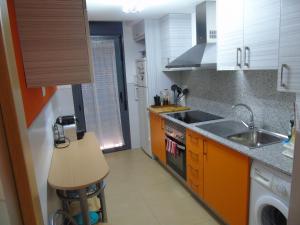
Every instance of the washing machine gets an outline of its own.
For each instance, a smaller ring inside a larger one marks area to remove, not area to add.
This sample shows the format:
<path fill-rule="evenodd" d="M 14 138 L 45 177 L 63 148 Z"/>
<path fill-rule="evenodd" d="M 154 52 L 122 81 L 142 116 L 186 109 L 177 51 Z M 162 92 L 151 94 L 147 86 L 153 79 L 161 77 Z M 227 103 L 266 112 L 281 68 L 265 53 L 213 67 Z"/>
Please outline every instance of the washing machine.
<path fill-rule="evenodd" d="M 259 162 L 255 161 L 252 163 L 251 174 L 250 204 L 249 219 L 249 225 L 286 225 L 287 223 L 289 202 L 290 197 L 291 183 L 291 177 Z"/>

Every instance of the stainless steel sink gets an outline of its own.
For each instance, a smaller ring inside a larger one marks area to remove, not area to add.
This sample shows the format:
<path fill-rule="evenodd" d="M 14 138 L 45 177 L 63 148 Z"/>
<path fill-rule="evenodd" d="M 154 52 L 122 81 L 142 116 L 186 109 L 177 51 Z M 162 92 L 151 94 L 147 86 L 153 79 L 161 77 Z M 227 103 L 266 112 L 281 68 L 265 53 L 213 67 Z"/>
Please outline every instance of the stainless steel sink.
<path fill-rule="evenodd" d="M 266 131 L 262 130 L 258 130 L 254 129 L 247 132 L 232 135 L 227 137 L 228 139 L 232 141 L 246 146 L 252 148 L 256 148 L 261 147 L 267 145 L 278 143 L 282 142 L 285 139 L 284 136 Z"/>
<path fill-rule="evenodd" d="M 241 122 L 235 121 L 223 121 L 202 125 L 198 125 L 197 127 L 205 130 L 209 132 L 227 139 L 251 148 L 256 148 L 268 145 L 282 142 L 283 140 L 287 138 L 286 136 L 267 131 L 259 129 L 250 129 Z"/>
<path fill-rule="evenodd" d="M 231 120 L 229 121 L 223 121 L 212 123 L 202 125 L 198 125 L 197 127 L 207 131 L 209 132 L 225 138 L 234 134 L 243 133 L 249 131 L 248 127 L 247 127 L 241 122 Z"/>

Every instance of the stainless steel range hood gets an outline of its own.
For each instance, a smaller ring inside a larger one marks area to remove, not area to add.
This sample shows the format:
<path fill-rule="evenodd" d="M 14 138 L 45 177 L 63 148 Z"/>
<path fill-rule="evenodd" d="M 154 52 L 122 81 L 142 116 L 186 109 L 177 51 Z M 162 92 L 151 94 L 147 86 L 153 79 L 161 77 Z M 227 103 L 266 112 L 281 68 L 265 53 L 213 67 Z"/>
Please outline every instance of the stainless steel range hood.
<path fill-rule="evenodd" d="M 216 43 L 217 37 L 216 26 L 216 1 L 206 1 L 196 6 L 196 25 L 197 41 L 197 45 L 196 45 L 178 57 L 165 67 L 169 69 L 182 70 L 190 70 L 202 68 L 206 68 L 211 69 L 216 68 Z"/>

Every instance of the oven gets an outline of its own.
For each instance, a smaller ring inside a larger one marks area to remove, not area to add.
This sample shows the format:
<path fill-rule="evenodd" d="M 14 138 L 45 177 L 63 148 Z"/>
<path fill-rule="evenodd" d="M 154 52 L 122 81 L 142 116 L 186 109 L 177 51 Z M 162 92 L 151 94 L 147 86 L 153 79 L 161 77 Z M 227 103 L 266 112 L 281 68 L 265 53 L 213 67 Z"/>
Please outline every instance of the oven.
<path fill-rule="evenodd" d="M 165 128 L 166 156 L 167 166 L 175 173 L 185 180 L 186 180 L 186 151 L 185 136 L 186 130 L 184 127 L 170 121 L 166 120 L 165 124 Z"/>

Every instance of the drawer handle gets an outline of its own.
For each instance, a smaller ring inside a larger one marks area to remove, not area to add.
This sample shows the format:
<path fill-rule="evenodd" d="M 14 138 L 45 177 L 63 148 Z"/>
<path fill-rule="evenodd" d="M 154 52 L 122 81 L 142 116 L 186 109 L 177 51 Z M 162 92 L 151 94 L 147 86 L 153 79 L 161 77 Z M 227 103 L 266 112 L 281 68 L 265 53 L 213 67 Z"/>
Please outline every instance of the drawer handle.
<path fill-rule="evenodd" d="M 193 159 L 197 161 L 199 161 L 199 154 L 197 154 L 191 151 L 189 151 L 192 159 Z"/>
<path fill-rule="evenodd" d="M 191 172 L 194 176 L 198 177 L 198 174 L 199 170 L 198 169 L 194 169 L 193 167 L 189 165 L 189 167 L 191 171 Z"/>
<path fill-rule="evenodd" d="M 191 134 L 187 135 L 191 138 L 191 141 L 196 142 L 198 142 L 199 138 L 197 137 L 195 137 Z"/>
<path fill-rule="evenodd" d="M 194 184 L 192 180 L 190 180 L 190 184 L 192 188 L 192 189 L 196 189 L 200 186 L 198 185 Z"/>

